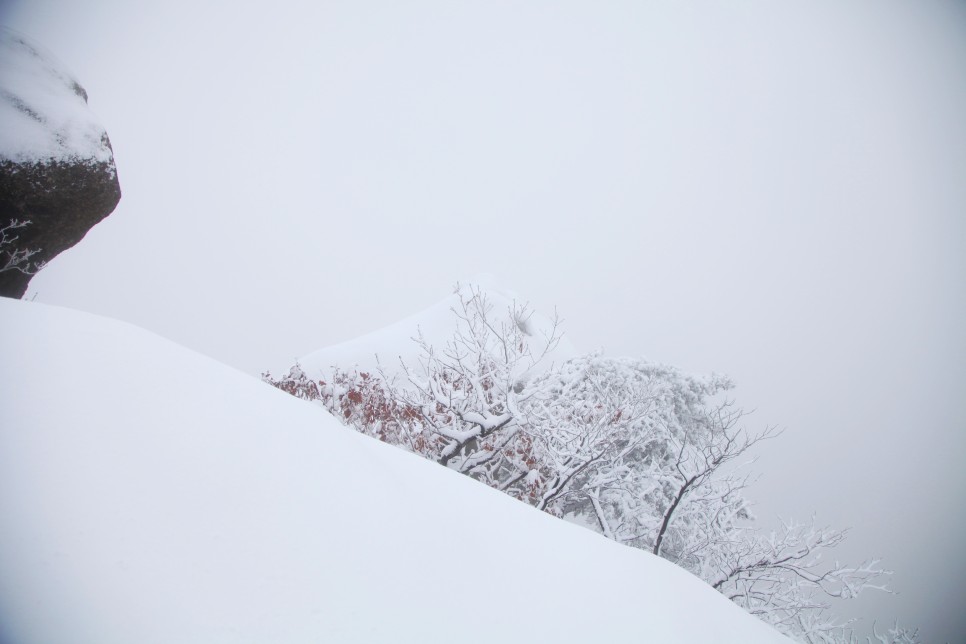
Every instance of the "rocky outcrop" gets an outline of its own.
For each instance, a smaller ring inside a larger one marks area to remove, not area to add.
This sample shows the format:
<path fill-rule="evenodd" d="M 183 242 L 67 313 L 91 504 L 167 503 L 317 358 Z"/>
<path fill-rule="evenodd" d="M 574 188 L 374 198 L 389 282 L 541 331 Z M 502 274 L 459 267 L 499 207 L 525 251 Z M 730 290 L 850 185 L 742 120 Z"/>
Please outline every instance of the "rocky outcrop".
<path fill-rule="evenodd" d="M 107 133 L 88 108 L 86 90 L 51 56 L 10 29 L 0 29 L 0 142 L 0 229 L 7 228 L 0 245 L 0 296 L 22 297 L 36 268 L 80 241 L 90 229 L 113 211 L 121 196 L 112 150 Z M 9 227 L 12 222 L 21 223 L 15 228 Z"/>

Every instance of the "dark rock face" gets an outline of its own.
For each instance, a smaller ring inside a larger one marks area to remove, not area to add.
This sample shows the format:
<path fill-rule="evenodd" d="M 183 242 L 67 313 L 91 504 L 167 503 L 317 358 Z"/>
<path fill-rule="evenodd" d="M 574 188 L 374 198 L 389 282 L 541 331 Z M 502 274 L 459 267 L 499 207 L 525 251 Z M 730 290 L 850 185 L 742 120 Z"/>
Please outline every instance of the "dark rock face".
<path fill-rule="evenodd" d="M 88 108 L 87 93 L 53 56 L 14 31 L 0 27 L 0 192 L 0 229 L 9 228 L 0 242 L 0 296 L 23 297 L 36 266 L 51 259 L 80 241 L 90 229 L 113 211 L 121 196 L 111 145 L 106 132 Z M 28 251 L 36 251 L 30 258 L 4 270 L 10 261 Z M 13 222 L 30 223 L 11 228 Z"/>
<path fill-rule="evenodd" d="M 32 264 L 48 261 L 79 242 L 93 226 L 109 215 L 120 201 L 121 193 L 113 163 L 92 161 L 59 161 L 24 163 L 1 160 L 0 165 L 0 227 L 12 221 L 30 221 L 29 225 L 15 231 L 17 239 L 11 246 L 19 250 L 38 250 L 30 259 Z M 0 271 L 0 295 L 19 298 L 25 294 L 32 275 L 16 270 Z M 0 255 L 0 264 L 7 258 Z"/>

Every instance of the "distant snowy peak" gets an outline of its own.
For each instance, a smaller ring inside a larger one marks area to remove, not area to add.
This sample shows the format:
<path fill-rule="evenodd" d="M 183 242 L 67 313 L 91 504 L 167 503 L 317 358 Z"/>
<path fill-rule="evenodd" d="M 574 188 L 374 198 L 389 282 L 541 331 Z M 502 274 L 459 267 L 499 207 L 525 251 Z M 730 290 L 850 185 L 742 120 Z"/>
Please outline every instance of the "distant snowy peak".
<path fill-rule="evenodd" d="M 552 316 L 532 309 L 527 301 L 512 291 L 499 288 L 494 277 L 482 275 L 456 285 L 453 293 L 433 306 L 382 329 L 343 343 L 318 350 L 302 357 L 298 363 L 309 377 L 330 375 L 334 367 L 344 370 L 372 371 L 381 368 L 390 373 L 399 373 L 401 361 L 415 367 L 423 351 L 417 341 L 420 335 L 428 345 L 441 351 L 459 330 L 463 303 L 477 296 L 485 302 L 490 320 L 495 323 L 515 324 L 526 337 L 531 351 L 539 359 L 533 369 L 539 370 L 575 357 L 578 353 Z"/>
<path fill-rule="evenodd" d="M 5 27 L 0 27 L 0 123 L 0 159 L 17 163 L 61 161 L 89 161 L 113 165 L 113 154 L 106 131 L 87 106 L 87 92 L 72 75 L 50 54 L 18 33 Z"/>

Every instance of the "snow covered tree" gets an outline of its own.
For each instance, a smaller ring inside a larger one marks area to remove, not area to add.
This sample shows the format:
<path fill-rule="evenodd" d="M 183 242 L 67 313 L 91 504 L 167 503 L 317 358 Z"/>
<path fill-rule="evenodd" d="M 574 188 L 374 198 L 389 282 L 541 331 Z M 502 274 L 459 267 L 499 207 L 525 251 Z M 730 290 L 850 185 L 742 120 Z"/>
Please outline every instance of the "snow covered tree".
<path fill-rule="evenodd" d="M 723 396 L 734 386 L 728 378 L 716 375 L 697 377 L 641 359 L 611 358 L 596 353 L 548 366 L 546 358 L 561 339 L 557 320 L 538 334 L 528 307 L 514 304 L 505 311 L 494 311 L 482 289 L 457 287 L 454 334 L 439 347 L 420 334 L 414 339 L 420 351 L 414 364 L 401 359 L 398 369 L 380 368 L 378 373 L 335 371 L 327 381 L 310 379 L 297 365 L 283 379 L 267 381 L 299 397 L 320 402 L 332 413 L 362 432 L 425 456 L 558 517 L 587 526 L 616 541 L 655 553 L 693 572 L 742 607 L 802 642 L 853 642 L 848 623 L 830 617 L 828 599 L 853 597 L 865 589 L 885 589 L 878 581 L 886 573 L 874 559 L 858 566 L 824 565 L 821 554 L 844 540 L 846 532 L 790 522 L 765 535 L 755 526 L 745 493 L 749 479 L 740 462 L 757 443 L 778 435 L 772 428 L 749 434 L 741 424 L 746 414 Z M 915 641 L 916 633 L 896 628 L 880 636 L 900 644 Z"/>
<path fill-rule="evenodd" d="M 787 634 L 807 642 L 847 642 L 852 640 L 848 630 L 851 622 L 841 622 L 830 615 L 829 598 L 851 599 L 868 589 L 888 590 L 878 580 L 891 573 L 881 568 L 878 560 L 869 560 L 857 566 L 843 565 L 837 562 L 829 566 L 823 566 L 822 554 L 844 541 L 847 531 L 815 526 L 814 519 L 808 523 L 782 522 L 780 528 L 764 535 L 758 530 L 742 529 L 742 539 L 717 540 L 707 553 L 713 568 L 705 578 L 715 588 L 751 613 L 772 624 Z"/>
<path fill-rule="evenodd" d="M 594 516 L 603 532 L 615 539 L 616 534 L 600 509 L 600 498 L 604 491 L 631 484 L 627 477 L 633 470 L 632 461 L 642 458 L 655 436 L 645 424 L 657 401 L 652 379 L 642 372 L 621 369 L 622 364 L 595 355 L 568 361 L 558 369 L 543 374 L 528 385 L 528 395 L 519 405 L 525 430 L 539 448 L 541 467 L 539 494 L 534 500 L 537 507 L 560 516 L 584 513 Z"/>
<path fill-rule="evenodd" d="M 608 358 L 597 354 L 571 360 L 534 381 L 535 394 L 524 403 L 527 430 L 537 438 L 553 473 L 538 507 L 598 527 L 602 533 L 623 543 L 650 548 L 665 508 L 670 504 L 673 492 L 666 472 L 672 463 L 674 443 L 703 440 L 700 435 L 705 429 L 687 420 L 698 416 L 705 399 L 730 385 L 721 377 L 693 378 L 673 369 L 641 360 Z"/>
<path fill-rule="evenodd" d="M 495 314 L 485 293 L 477 288 L 456 286 L 460 304 L 452 310 L 456 320 L 456 332 L 442 348 L 431 345 L 421 333 L 414 339 L 421 351 L 416 365 L 401 361 L 402 376 L 395 378 L 382 373 L 390 397 L 406 408 L 418 411 L 418 418 L 412 418 L 411 432 L 421 434 L 425 441 L 439 450 L 432 456 L 440 463 L 522 499 L 532 497 L 537 465 L 532 438 L 522 431 L 520 405 L 533 394 L 527 383 L 533 369 L 555 348 L 559 340 L 556 319 L 541 337 L 535 337 L 529 307 L 514 303 L 505 315 Z"/>
<path fill-rule="evenodd" d="M 390 375 L 387 368 L 375 374 L 335 370 L 328 381 L 310 379 L 297 364 L 286 377 L 276 380 L 264 373 L 266 381 L 298 397 L 321 402 L 328 410 L 362 432 L 420 454 L 526 501 L 534 503 L 538 464 L 531 435 L 521 431 L 519 404 L 532 394 L 526 383 L 533 369 L 551 353 L 559 341 L 556 319 L 545 330 L 532 323 L 530 309 L 524 304 L 513 304 L 506 315 L 495 314 L 486 294 L 478 288 L 457 286 L 458 303 L 452 310 L 457 323 L 453 337 L 442 347 L 433 346 L 420 334 L 414 339 L 420 350 L 415 365 L 401 361 L 398 372 Z"/>

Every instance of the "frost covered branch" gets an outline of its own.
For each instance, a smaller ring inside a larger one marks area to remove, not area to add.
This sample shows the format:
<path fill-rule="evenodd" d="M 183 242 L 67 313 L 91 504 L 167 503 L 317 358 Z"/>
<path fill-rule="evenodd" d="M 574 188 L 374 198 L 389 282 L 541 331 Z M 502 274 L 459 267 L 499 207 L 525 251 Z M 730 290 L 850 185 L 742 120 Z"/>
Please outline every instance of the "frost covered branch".
<path fill-rule="evenodd" d="M 44 268 L 46 262 L 32 262 L 29 260 L 41 251 L 38 249 L 21 249 L 16 247 L 15 242 L 20 238 L 12 232 L 22 229 L 31 224 L 29 220 L 21 221 L 14 219 L 0 229 L 0 273 L 8 271 L 18 271 L 28 275 L 36 273 Z"/>

